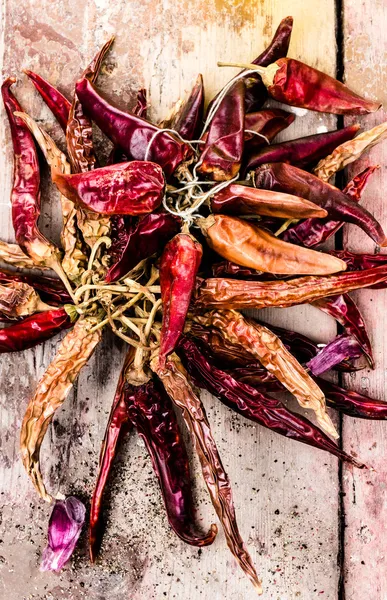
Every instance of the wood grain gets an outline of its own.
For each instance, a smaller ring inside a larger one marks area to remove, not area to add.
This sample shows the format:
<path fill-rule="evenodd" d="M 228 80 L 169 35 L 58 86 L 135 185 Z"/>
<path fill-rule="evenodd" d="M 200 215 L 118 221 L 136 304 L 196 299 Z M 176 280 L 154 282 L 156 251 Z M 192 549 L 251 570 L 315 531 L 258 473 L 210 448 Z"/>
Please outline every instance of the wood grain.
<path fill-rule="evenodd" d="M 17 94 L 28 111 L 44 125 L 63 146 L 63 136 L 20 69 L 34 69 L 70 95 L 76 76 L 110 34 L 116 34 L 116 43 L 99 80 L 100 87 L 122 107 L 131 106 L 137 89 L 145 85 L 149 92 L 152 119 L 158 120 L 188 88 L 199 70 L 203 73 L 209 98 L 234 72 L 216 68 L 217 60 L 250 60 L 262 50 L 282 18 L 290 13 L 296 19 L 290 54 L 334 75 L 336 54 L 334 0 L 300 0 L 194 0 L 180 3 L 130 0 L 65 0 L 58 4 L 47 0 L 3 1 L 3 44 L 1 54 L 4 75 L 19 74 Z M 155 478 L 144 445 L 133 434 L 123 446 L 111 486 L 107 524 L 102 556 L 95 566 L 88 565 L 85 535 L 73 560 L 59 575 L 38 572 L 40 553 L 44 545 L 50 507 L 38 501 L 18 458 L 18 439 L 20 424 L 29 395 L 54 353 L 57 339 L 35 350 L 1 359 L 1 427 L 2 453 L 0 475 L 3 502 L 0 583 L 8 600 L 33 599 L 143 600 L 169 598 L 248 600 L 256 595 L 235 564 L 220 533 L 214 545 L 202 551 L 183 545 L 168 528 Z M 265 431 L 237 416 L 209 396 L 202 395 L 217 442 L 232 483 L 239 524 L 264 583 L 265 597 L 274 600 L 309 600 L 322 597 L 335 600 L 338 588 L 338 471 L 336 459 Z M 50 487 L 88 499 L 93 488 L 100 445 L 123 354 L 122 344 L 109 335 L 82 374 L 74 392 L 56 418 L 43 448 L 43 467 L 49 478 Z M 319 341 L 329 341 L 337 332 L 334 322 L 314 309 L 302 307 L 264 313 L 266 319 L 307 334 Z M 9 195 L 12 169 L 9 136 L 2 113 L 0 170 L 1 196 L 1 237 L 10 241 L 12 237 L 9 216 Z M 287 138 L 316 132 L 318 127 L 335 128 L 335 118 L 306 113 L 286 133 Z M 57 195 L 50 186 L 44 186 L 43 229 L 57 239 L 59 220 Z M 215 517 L 196 468 L 198 515 L 207 526 Z"/>

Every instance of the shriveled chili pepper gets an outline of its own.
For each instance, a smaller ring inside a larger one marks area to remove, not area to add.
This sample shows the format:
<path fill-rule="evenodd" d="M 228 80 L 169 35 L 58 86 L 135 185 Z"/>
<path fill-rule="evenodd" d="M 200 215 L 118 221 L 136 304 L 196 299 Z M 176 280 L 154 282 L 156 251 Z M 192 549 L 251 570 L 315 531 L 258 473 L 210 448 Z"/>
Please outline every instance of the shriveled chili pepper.
<path fill-rule="evenodd" d="M 80 204 L 95 212 L 103 214 L 139 215 L 150 213 L 160 205 L 163 195 L 165 183 L 163 174 L 161 169 L 157 164 L 143 161 L 134 161 L 109 166 L 78 174 L 67 175 L 54 170 L 53 175 L 53 181 L 61 192 L 75 203 Z"/>
<path fill-rule="evenodd" d="M 361 228 L 378 244 L 382 246 L 387 243 L 385 235 L 380 224 L 365 208 L 360 206 L 341 191 L 328 183 L 322 181 L 312 174 L 285 163 L 270 163 L 257 168 L 255 175 L 255 182 L 257 187 L 293 194 L 303 197 L 326 209 L 330 217 L 334 219 L 355 224 Z"/>
<path fill-rule="evenodd" d="M 69 115 L 71 107 L 71 103 L 51 84 L 39 75 L 29 70 L 24 70 L 47 105 L 58 121 L 64 132 L 66 131 Z"/>
<path fill-rule="evenodd" d="M 351 390 L 346 390 L 328 381 L 318 378 L 318 383 L 325 393 L 327 398 L 327 404 L 340 412 L 353 417 L 367 419 L 386 420 L 387 416 L 387 402 L 374 399 L 367 396 Z"/>
<path fill-rule="evenodd" d="M 358 358 L 362 355 L 362 350 L 357 340 L 354 337 L 343 334 L 338 336 L 324 347 L 320 351 L 317 355 L 310 360 L 306 365 L 312 374 L 316 376 L 321 374 L 331 369 L 338 364 L 345 360 Z"/>
<path fill-rule="evenodd" d="M 192 341 L 185 337 L 179 341 L 179 351 L 183 357 L 183 361 L 191 375 L 200 387 L 203 387 L 222 401 L 227 406 L 245 417 L 259 424 L 284 436 L 329 452 L 342 460 L 346 461 L 360 468 L 364 466 L 349 455 L 344 452 L 326 435 L 303 416 L 294 413 L 285 407 L 283 403 L 276 399 L 265 395 L 256 389 L 247 384 L 237 380 L 231 374 L 219 369 L 209 362 Z"/>
<path fill-rule="evenodd" d="M 302 407 L 312 409 L 321 427 L 332 436 L 338 437 L 335 427 L 326 411 L 324 395 L 302 366 L 286 348 L 279 338 L 269 329 L 254 321 L 246 319 L 242 314 L 235 311 L 212 311 L 201 315 L 195 315 L 194 319 L 205 326 L 216 327 L 221 333 L 224 338 L 231 342 L 248 348 L 249 352 L 295 396 Z"/>
<path fill-rule="evenodd" d="M 95 324 L 95 318 L 85 318 L 77 321 L 73 329 L 64 338 L 53 361 L 46 371 L 39 383 L 32 398 L 29 403 L 23 421 L 21 431 L 21 453 L 23 464 L 36 489 L 42 498 L 49 502 L 52 500 L 52 496 L 47 492 L 40 469 L 40 449 L 49 425 L 56 411 L 63 403 L 72 387 L 74 381 L 82 368 L 87 362 L 101 338 L 101 330 L 90 332 L 91 327 Z"/>
<path fill-rule="evenodd" d="M 265 230 L 257 227 L 241 219 L 224 215 L 212 215 L 204 219 L 198 219 L 197 222 L 206 238 L 208 245 L 224 258 L 240 265 L 271 273 L 288 274 L 329 274 L 346 269 L 344 261 L 333 261 L 325 254 L 321 253 L 284 242 Z"/>
<path fill-rule="evenodd" d="M 57 309 L 50 310 L 34 314 L 27 317 L 20 321 L 0 330 L 0 353 L 17 352 L 31 348 L 51 338 L 60 332 L 73 326 L 72 320 L 67 311 L 61 307 Z"/>
<path fill-rule="evenodd" d="M 289 126 L 295 119 L 295 115 L 279 109 L 266 109 L 259 111 L 245 114 L 245 133 L 244 137 L 245 145 L 245 152 L 248 154 L 254 150 L 263 146 L 272 141 L 276 135 Z"/>
<path fill-rule="evenodd" d="M 72 302 L 71 298 L 60 280 L 52 277 L 40 275 L 38 276 L 11 271 L 4 268 L 0 268 L 0 284 L 4 284 L 13 281 L 25 283 L 29 285 L 39 292 L 40 297 L 45 301 L 51 304 L 63 304 Z"/>
<path fill-rule="evenodd" d="M 179 133 L 184 140 L 196 140 L 200 134 L 202 123 L 204 104 L 204 93 L 203 78 L 200 73 L 196 80 L 195 84 L 186 100 L 178 103 L 178 108 L 169 119 L 163 121 L 161 125 L 164 128 L 173 129 Z"/>
<path fill-rule="evenodd" d="M 197 171 L 216 181 L 224 181 L 232 179 L 237 175 L 241 166 L 244 142 L 245 114 L 244 107 L 245 86 L 243 80 L 238 80 L 232 87 L 220 103 L 209 125 L 208 135 L 197 166 Z"/>
<path fill-rule="evenodd" d="M 230 483 L 221 461 L 202 402 L 195 394 L 187 378 L 186 372 L 177 356 L 173 354 L 168 360 L 164 369 L 159 369 L 159 362 L 156 357 L 151 363 L 151 368 L 157 373 L 173 403 L 181 409 L 183 417 L 190 432 L 201 464 L 203 476 L 212 500 L 213 505 L 223 528 L 228 546 L 240 566 L 253 584 L 258 593 L 262 593 L 261 582 L 257 575 L 247 550 L 239 533 L 237 525 Z"/>
<path fill-rule="evenodd" d="M 103 532 L 102 519 L 102 502 L 104 492 L 107 482 L 118 448 L 118 444 L 121 438 L 133 427 L 129 417 L 125 400 L 125 390 L 126 382 L 125 375 L 126 369 L 133 359 L 134 349 L 130 349 L 126 357 L 124 365 L 121 371 L 104 436 L 100 453 L 98 474 L 93 492 L 90 509 L 89 530 L 89 548 L 91 561 L 94 562 L 99 551 Z"/>
<path fill-rule="evenodd" d="M 381 103 L 368 100 L 360 96 L 341 83 L 330 76 L 298 60 L 289 58 L 280 58 L 265 68 L 257 67 L 257 71 L 261 76 L 263 82 L 272 98 L 285 104 L 315 111 L 336 114 L 366 114 L 377 111 L 381 107 Z M 250 69 L 254 68 L 254 64 L 228 63 L 218 63 L 218 66 L 232 66 Z"/>
<path fill-rule="evenodd" d="M 313 203 L 308 200 L 293 195 L 250 187 L 234 183 L 224 188 L 211 197 L 211 208 L 214 213 L 219 213 L 235 215 L 244 215 L 249 214 L 269 216 L 280 218 L 302 218 L 317 217 L 322 218 L 327 216 L 327 212 L 322 208 Z"/>
<path fill-rule="evenodd" d="M 163 249 L 165 243 L 178 233 L 180 226 L 180 219 L 169 213 L 158 213 L 147 215 L 135 225 L 129 233 L 119 259 L 112 266 L 109 270 L 106 276 L 105 281 L 110 283 L 121 278 L 133 268 L 142 260 Z"/>
<path fill-rule="evenodd" d="M 286 241 L 303 245 L 307 247 L 313 247 L 324 242 L 337 233 L 344 224 L 344 221 L 338 221 L 328 218 L 323 220 L 313 218 L 302 222 L 286 230 L 281 237 Z M 358 202 L 367 183 L 369 178 L 379 167 L 377 166 L 369 166 L 351 180 L 344 189 L 343 193 L 347 195 L 353 201 Z"/>
<path fill-rule="evenodd" d="M 304 303 L 308 303 L 325 297 L 376 285 L 385 282 L 387 278 L 387 264 L 361 271 L 342 273 L 325 277 L 321 276 L 297 277 L 288 281 L 253 281 L 230 279 L 222 279 L 214 278 L 204 280 L 200 285 L 194 305 L 196 309 L 222 308 L 236 309 L 274 307 L 286 307 Z"/>
<path fill-rule="evenodd" d="M 0 261 L 12 266 L 16 267 L 33 269 L 36 265 L 29 256 L 24 253 L 18 244 L 14 244 L 5 242 L 0 239 Z M 45 269 L 47 268 L 39 266 L 40 269 Z"/>
<path fill-rule="evenodd" d="M 365 131 L 349 142 L 341 143 L 330 155 L 323 158 L 318 164 L 314 170 L 314 174 L 322 180 L 327 181 L 338 171 L 342 169 L 359 158 L 367 151 L 387 137 L 387 121 L 369 130 Z"/>
<path fill-rule="evenodd" d="M 347 334 L 357 340 L 371 367 L 374 368 L 374 361 L 371 343 L 366 330 L 366 326 L 363 318 L 353 299 L 347 294 L 343 294 L 336 296 L 330 296 L 326 298 L 322 298 L 311 303 L 311 304 L 335 318 L 344 328 Z"/>
<path fill-rule="evenodd" d="M 14 280 L 0 281 L 0 317 L 3 316 L 9 319 L 16 319 L 39 312 L 49 310 L 51 307 L 42 301 L 37 293 L 32 286 L 26 283 Z"/>
<path fill-rule="evenodd" d="M 148 107 L 147 102 L 147 98 L 146 89 L 142 88 L 138 91 L 137 95 L 137 99 L 135 107 L 133 109 L 133 114 L 142 118 L 146 119 L 147 115 L 147 109 Z"/>
<path fill-rule="evenodd" d="M 88 115 L 109 138 L 113 143 L 121 148 L 129 159 L 140 160 L 149 160 L 160 165 L 168 178 L 174 172 L 176 168 L 191 152 L 188 146 L 144 119 L 132 114 L 124 112 L 112 106 L 99 95 L 91 82 L 87 78 L 83 78 L 76 84 L 76 93 L 85 111 Z"/>
<path fill-rule="evenodd" d="M 188 457 L 171 401 L 161 384 L 157 384 L 152 380 L 141 386 L 125 385 L 124 396 L 128 414 L 131 421 L 144 441 L 152 461 L 153 468 L 158 479 L 163 497 L 169 522 L 175 533 L 185 542 L 191 545 L 200 547 L 212 544 L 217 534 L 217 527 L 213 524 L 207 533 L 203 533 L 196 527 L 193 512 L 193 501 L 190 480 L 190 474 Z"/>
<path fill-rule="evenodd" d="M 202 247 L 194 237 L 187 233 L 179 233 L 165 247 L 160 264 L 160 283 L 163 308 L 162 327 L 160 341 L 159 368 L 164 370 L 166 363 L 166 358 L 174 349 L 179 337 L 183 331 L 188 310 L 202 256 Z"/>
<path fill-rule="evenodd" d="M 336 250 L 334 251 L 329 251 L 334 255 L 339 257 L 346 262 L 349 271 L 355 271 L 371 269 L 378 266 L 387 265 L 387 255 L 383 254 L 377 254 L 357 253 L 351 252 L 347 250 Z"/>
<path fill-rule="evenodd" d="M 353 139 L 361 125 L 355 124 L 336 131 L 311 135 L 289 141 L 283 142 L 265 147 L 252 154 L 248 154 L 247 159 L 243 168 L 244 173 L 266 163 L 279 162 L 289 163 L 299 167 L 308 167 L 313 165 L 323 157 L 330 153 L 340 144 Z"/>

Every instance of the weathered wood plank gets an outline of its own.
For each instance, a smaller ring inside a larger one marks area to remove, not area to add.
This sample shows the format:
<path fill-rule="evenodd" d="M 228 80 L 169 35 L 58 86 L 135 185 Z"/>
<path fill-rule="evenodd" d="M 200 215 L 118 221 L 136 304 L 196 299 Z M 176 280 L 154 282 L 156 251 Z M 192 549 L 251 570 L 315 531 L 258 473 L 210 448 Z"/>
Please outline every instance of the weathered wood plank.
<path fill-rule="evenodd" d="M 107 36 L 115 32 L 117 41 L 99 83 L 109 96 L 123 107 L 131 104 L 138 86 L 148 87 L 153 118 L 161 118 L 201 70 L 210 96 L 234 73 L 216 68 L 217 59 L 249 60 L 265 47 L 281 18 L 291 13 L 296 18 L 291 54 L 333 74 L 335 70 L 334 2 L 292 0 L 237 2 L 221 0 L 187 2 L 180 8 L 168 2 L 108 2 L 104 0 L 66 0 L 59 5 L 45 0 L 27 0 L 18 6 L 11 0 L 5 0 L 5 25 L 4 74 L 20 73 L 22 68 L 33 68 L 70 95 L 74 79 Z M 4 452 L 0 473 L 4 502 L 2 533 L 4 563 L 1 582 L 9 600 L 24 598 L 80 600 L 174 598 L 208 598 L 247 599 L 256 596 L 232 560 L 221 532 L 213 547 L 199 551 L 184 545 L 169 531 L 161 502 L 161 497 L 144 447 L 133 435 L 123 447 L 112 484 L 104 551 L 96 566 L 88 565 L 85 537 L 71 564 L 58 575 L 38 573 L 39 558 L 45 539 L 49 507 L 39 503 L 18 459 L 18 432 L 28 396 L 54 353 L 55 341 L 41 348 L 11 358 L 1 357 L 1 421 Z M 337 563 L 337 461 L 331 457 L 262 430 L 239 418 L 207 395 L 203 398 L 231 481 L 241 530 L 264 581 L 266 597 L 278 600 L 324 598 L 337 598 L 338 576 Z M 93 486 L 99 449 L 123 353 L 121 343 L 108 336 L 80 378 L 76 390 L 59 413 L 43 450 L 45 472 L 49 475 L 52 488 L 89 498 Z M 314 310 L 303 308 L 265 313 L 266 318 L 325 342 L 335 335 L 335 323 Z M 8 148 L 1 158 L 2 219 L 0 232 L 5 239 L 11 239 L 8 202 L 11 173 L 11 156 L 8 133 L 1 127 L 2 148 Z M 62 142 L 61 132 L 24 77 L 16 90 L 28 109 Z M 289 137 L 314 133 L 319 125 L 334 129 L 335 119 L 309 114 L 302 117 L 286 132 Z M 215 518 L 196 468 L 198 509 L 203 525 L 207 526 Z"/>
<path fill-rule="evenodd" d="M 387 428 L 385 423 L 362 421 L 345 417 L 343 427 L 343 439 L 346 451 L 356 451 L 365 462 L 375 469 L 367 471 L 344 471 L 345 543 L 345 596 L 347 600 L 359 600 L 367 594 L 378 600 L 382 600 L 387 596 L 386 553 L 386 497 L 387 475 L 385 462 Z M 350 87 L 382 102 L 387 106 L 387 73 L 385 61 L 387 46 L 385 35 L 385 4 L 378 2 L 358 2 L 344 1 L 344 61 L 346 81 Z M 362 291 L 354 295 L 365 318 L 375 352 L 376 370 L 363 371 L 346 378 L 346 383 L 350 388 L 361 391 L 375 398 L 386 399 L 386 306 L 387 298 L 386 291 Z M 370 164 L 380 164 L 381 168 L 375 175 L 362 201 L 363 205 L 370 209 L 387 229 L 387 215 L 385 198 L 387 147 L 385 143 L 374 149 L 350 170 L 349 176 Z M 380 250 L 359 229 L 351 226 L 345 232 L 345 247 L 356 252 L 372 252 Z M 386 112 L 381 111 L 360 121 L 366 129 L 386 120 Z"/>

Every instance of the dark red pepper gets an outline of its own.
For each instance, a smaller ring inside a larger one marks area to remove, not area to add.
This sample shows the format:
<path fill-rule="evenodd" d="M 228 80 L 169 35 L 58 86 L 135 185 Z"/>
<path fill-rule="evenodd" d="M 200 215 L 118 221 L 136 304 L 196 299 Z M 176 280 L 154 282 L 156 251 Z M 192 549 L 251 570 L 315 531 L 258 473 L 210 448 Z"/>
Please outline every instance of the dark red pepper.
<path fill-rule="evenodd" d="M 29 70 L 23 71 L 26 73 L 45 102 L 58 121 L 64 132 L 66 132 L 69 114 L 71 108 L 71 104 L 54 86 L 37 74 Z"/>
<path fill-rule="evenodd" d="M 344 389 L 328 381 L 318 378 L 317 379 L 318 384 L 326 395 L 327 404 L 338 411 L 350 416 L 358 418 L 378 420 L 387 420 L 387 402 L 374 399 L 354 391 Z"/>
<path fill-rule="evenodd" d="M 148 107 L 147 102 L 147 98 L 146 89 L 142 88 L 138 91 L 137 95 L 137 99 L 135 107 L 133 109 L 133 114 L 142 118 L 146 119 L 147 115 L 147 109 Z"/>
<path fill-rule="evenodd" d="M 267 109 L 255 112 L 245 114 L 245 134 L 244 138 L 245 144 L 245 152 L 248 156 L 252 151 L 267 145 L 267 141 L 271 142 L 276 135 L 288 127 L 295 119 L 295 115 L 279 109 Z"/>
<path fill-rule="evenodd" d="M 0 268 L 0 282 L 2 283 L 12 281 L 24 282 L 30 285 L 39 292 L 39 295 L 43 301 L 50 304 L 59 305 L 73 302 L 60 280 L 47 276 L 40 275 L 38 276 L 10 271 L 4 268 Z"/>
<path fill-rule="evenodd" d="M 181 105 L 179 109 L 173 115 L 170 119 L 164 120 L 162 124 L 163 128 L 168 128 L 173 129 L 179 133 L 184 140 L 196 140 L 200 134 L 203 124 L 202 122 L 204 106 L 204 93 L 203 78 L 201 74 L 199 74 L 193 87 L 188 97 Z"/>
<path fill-rule="evenodd" d="M 41 312 L 31 315 L 20 321 L 0 330 L 0 353 L 16 352 L 31 348 L 51 338 L 59 332 L 69 328 L 73 325 L 71 318 L 63 307 L 58 309 Z"/>

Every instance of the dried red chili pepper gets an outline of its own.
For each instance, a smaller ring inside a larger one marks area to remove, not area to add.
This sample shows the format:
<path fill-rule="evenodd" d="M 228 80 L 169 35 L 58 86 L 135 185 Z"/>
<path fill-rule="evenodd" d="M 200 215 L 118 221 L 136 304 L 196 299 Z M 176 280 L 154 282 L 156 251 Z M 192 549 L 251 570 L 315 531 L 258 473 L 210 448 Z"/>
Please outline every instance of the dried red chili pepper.
<path fill-rule="evenodd" d="M 40 297 L 45 301 L 51 304 L 60 304 L 71 303 L 72 301 L 68 293 L 65 289 L 61 281 L 52 277 L 40 275 L 38 276 L 10 271 L 2 267 L 0 270 L 0 283 L 6 283 L 12 281 L 27 283 L 39 292 Z"/>
<path fill-rule="evenodd" d="M 266 163 L 279 162 L 289 163 L 299 167 L 308 167 L 313 165 L 323 157 L 330 153 L 339 145 L 346 141 L 353 139 L 360 127 L 357 123 L 339 130 L 330 132 L 311 135 L 296 139 L 268 146 L 253 153 L 247 155 L 243 168 L 243 174 Z"/>
<path fill-rule="evenodd" d="M 163 195 L 165 183 L 161 168 L 157 164 L 143 161 L 134 161 L 109 166 L 82 173 L 70 175 L 64 174 L 57 171 L 53 171 L 52 177 L 60 192 L 74 202 L 81 205 L 94 212 L 104 214 L 138 215 L 150 213 L 160 205 Z"/>
<path fill-rule="evenodd" d="M 352 298 L 346 293 L 341 295 L 328 297 L 317 300 L 311 304 L 335 318 L 344 328 L 347 334 L 357 340 L 371 367 L 374 368 L 374 361 L 371 343 L 368 336 L 364 320 L 358 308 Z"/>
<path fill-rule="evenodd" d="M 222 401 L 227 406 L 245 417 L 259 424 L 284 436 L 329 452 L 342 460 L 349 462 L 360 468 L 364 466 L 343 451 L 319 429 L 308 420 L 300 415 L 294 413 L 288 409 L 277 399 L 264 395 L 259 391 L 247 384 L 237 380 L 229 373 L 219 369 L 209 362 L 190 339 L 183 337 L 179 343 L 179 352 L 183 357 L 183 361 L 190 374 L 200 387 L 203 387 Z"/>
<path fill-rule="evenodd" d="M 147 107 L 148 109 L 147 100 L 147 96 L 146 89 L 142 88 L 138 91 L 137 95 L 137 99 L 135 107 L 133 109 L 133 114 L 142 118 L 146 119 L 147 115 Z"/>
<path fill-rule="evenodd" d="M 327 397 L 327 404 L 340 412 L 353 417 L 367 419 L 376 419 L 385 420 L 387 417 L 387 402 L 374 399 L 367 396 L 351 390 L 346 390 L 328 381 L 318 378 L 317 380 Z"/>
<path fill-rule="evenodd" d="M 245 132 L 244 136 L 245 146 L 245 153 L 249 155 L 249 153 L 265 145 L 273 140 L 275 136 L 290 125 L 295 119 L 295 115 L 279 109 L 267 109 L 255 112 L 245 114 Z"/>
<path fill-rule="evenodd" d="M 66 131 L 69 115 L 71 107 L 71 103 L 51 84 L 39 75 L 29 70 L 24 70 L 47 105 L 58 121 L 64 132 Z"/>
<path fill-rule="evenodd" d="M 307 247 L 312 247 L 324 242 L 337 233 L 344 224 L 343 221 L 336 221 L 329 218 L 322 220 L 313 218 L 302 222 L 286 230 L 281 237 L 286 241 L 303 245 Z M 377 166 L 369 166 L 351 180 L 342 192 L 355 202 L 359 201 L 370 176 L 380 167 Z"/>
<path fill-rule="evenodd" d="M 195 309 L 224 308 L 236 309 L 274 307 L 286 307 L 304 303 L 308 303 L 325 297 L 376 285 L 387 281 L 387 265 L 361 271 L 343 273 L 324 277 L 320 276 L 299 277 L 285 281 L 254 281 L 212 278 L 204 280 L 199 287 L 194 305 Z"/>
<path fill-rule="evenodd" d="M 136 224 L 128 234 L 126 242 L 118 259 L 109 270 L 106 276 L 105 281 L 110 283 L 119 279 L 129 272 L 133 268 L 142 260 L 163 249 L 165 243 L 178 233 L 181 223 L 180 219 L 169 213 L 157 213 L 147 215 Z"/>
<path fill-rule="evenodd" d="M 381 226 L 378 222 L 365 208 L 360 206 L 341 191 L 328 183 L 322 181 L 315 176 L 294 166 L 284 163 L 270 163 L 257 168 L 255 175 L 255 182 L 257 187 L 297 195 L 307 199 L 326 209 L 330 217 L 338 220 L 355 224 L 361 228 L 378 244 L 382 246 L 387 243 L 385 235 Z"/>
<path fill-rule="evenodd" d="M 73 323 L 71 318 L 64 308 L 59 308 L 55 310 L 50 310 L 34 314 L 27 317 L 20 321 L 0 330 L 0 353 L 17 352 L 31 348 L 51 338 L 59 332 L 72 327 Z"/>
<path fill-rule="evenodd" d="M 338 336 L 324 347 L 322 350 L 305 365 L 313 375 L 317 376 L 331 369 L 343 361 L 355 359 L 359 358 L 362 354 L 362 350 L 357 340 L 351 336 L 344 334 Z"/>
<path fill-rule="evenodd" d="M 165 247 L 160 263 L 160 277 L 161 295 L 163 306 L 162 327 L 160 341 L 159 368 L 164 370 L 166 363 L 166 358 L 174 349 L 183 330 L 190 302 L 202 256 L 202 247 L 193 236 L 187 233 L 179 233 Z"/>
<path fill-rule="evenodd" d="M 313 203 L 308 200 L 293 195 L 250 187 L 234 183 L 224 188 L 211 197 L 211 208 L 214 213 L 219 213 L 235 215 L 244 215 L 249 214 L 269 216 L 280 218 L 308 218 L 313 216 L 322 218 L 327 216 L 327 212 L 322 208 Z"/>
<path fill-rule="evenodd" d="M 298 60 L 289 58 L 280 58 L 265 68 L 258 67 L 257 71 L 261 76 L 270 96 L 276 100 L 285 104 L 315 111 L 336 114 L 366 114 L 377 111 L 381 107 L 381 103 L 368 100 L 360 96 L 332 77 Z M 249 69 L 253 68 L 254 64 L 228 63 L 218 63 L 218 66 L 235 66 Z"/>
<path fill-rule="evenodd" d="M 347 250 L 337 250 L 335 251 L 329 251 L 334 255 L 339 257 L 346 262 L 349 271 L 361 271 L 374 268 L 378 266 L 387 265 L 387 255 L 383 254 L 375 254 L 357 253 L 351 252 Z"/>
<path fill-rule="evenodd" d="M 288 274 L 330 274 L 346 268 L 344 261 L 333 261 L 327 258 L 329 255 L 321 253 L 284 242 L 265 230 L 259 228 L 241 219 L 224 215 L 212 215 L 204 219 L 198 219 L 197 222 L 209 246 L 224 258 L 241 265 L 271 273 Z"/>
<path fill-rule="evenodd" d="M 174 138 L 171 134 L 164 132 L 154 125 L 135 115 L 121 111 L 111 105 L 99 95 L 91 82 L 87 78 L 83 78 L 76 84 L 76 93 L 85 111 L 88 115 L 110 139 L 115 145 L 121 147 L 128 159 L 141 160 L 149 160 L 161 166 L 167 178 L 171 175 L 179 164 L 190 154 L 191 150 L 186 144 Z"/>
<path fill-rule="evenodd" d="M 207 138 L 196 169 L 198 173 L 202 173 L 211 179 L 217 181 L 224 181 L 232 179 L 237 175 L 241 166 L 244 142 L 244 114 L 245 116 L 244 105 L 245 86 L 243 80 L 238 80 L 232 87 L 221 101 L 210 123 Z"/>
<path fill-rule="evenodd" d="M 187 378 L 186 372 L 177 356 L 173 354 L 168 360 L 165 369 L 160 369 L 158 358 L 154 359 L 151 363 L 151 367 L 157 374 L 174 404 L 180 408 L 184 419 L 193 439 L 198 456 L 200 460 L 204 479 L 210 494 L 213 505 L 222 524 L 228 546 L 240 566 L 252 583 L 259 594 L 262 593 L 261 584 L 253 565 L 250 557 L 241 537 L 237 526 L 230 483 L 221 461 L 202 402 L 195 394 Z"/>
<path fill-rule="evenodd" d="M 172 129 L 178 132 L 184 140 L 196 140 L 200 134 L 202 123 L 204 104 L 204 95 L 203 76 L 199 74 L 193 87 L 188 97 L 185 101 L 177 103 L 177 110 L 174 110 L 170 118 L 165 120 L 159 125 L 162 127 Z"/>

